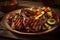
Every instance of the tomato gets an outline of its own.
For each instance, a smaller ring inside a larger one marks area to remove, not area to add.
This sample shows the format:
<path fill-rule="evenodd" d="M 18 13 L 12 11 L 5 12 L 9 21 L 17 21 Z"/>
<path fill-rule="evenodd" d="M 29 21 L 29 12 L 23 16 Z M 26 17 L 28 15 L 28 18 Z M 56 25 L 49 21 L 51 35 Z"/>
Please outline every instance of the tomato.
<path fill-rule="evenodd" d="M 47 12 L 51 11 L 47 8 L 43 11 Z"/>
<path fill-rule="evenodd" d="M 38 17 L 41 13 L 42 14 L 39 10 L 37 13 Z"/>

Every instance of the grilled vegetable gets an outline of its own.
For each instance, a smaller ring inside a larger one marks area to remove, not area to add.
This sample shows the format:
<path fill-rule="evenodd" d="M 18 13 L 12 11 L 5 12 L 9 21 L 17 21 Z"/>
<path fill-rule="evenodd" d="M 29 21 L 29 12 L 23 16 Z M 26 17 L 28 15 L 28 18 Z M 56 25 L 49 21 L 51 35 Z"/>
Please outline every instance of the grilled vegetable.
<path fill-rule="evenodd" d="M 39 15 L 35 17 L 35 19 L 39 19 L 40 17 L 44 15 L 44 11 L 40 12 L 38 10 L 37 15 Z"/>
<path fill-rule="evenodd" d="M 45 10 L 46 8 L 47 7 L 42 7 L 41 10 Z"/>
<path fill-rule="evenodd" d="M 18 15 L 17 15 L 13 18 L 17 19 L 18 17 Z"/>
<path fill-rule="evenodd" d="M 46 8 L 49 9 L 51 12 L 51 8 L 49 7 Z"/>
<path fill-rule="evenodd" d="M 40 11 L 38 12 L 37 13 L 38 16 L 42 14 Z"/>
<path fill-rule="evenodd" d="M 52 12 L 47 12 L 47 15 L 50 17 L 52 17 Z"/>
<path fill-rule="evenodd" d="M 14 20 L 18 19 L 19 16 L 17 14 L 14 18 Z"/>
<path fill-rule="evenodd" d="M 28 10 L 33 11 L 34 11 L 34 8 L 33 7 Z"/>
<path fill-rule="evenodd" d="M 46 29 L 48 29 L 48 30 L 52 28 L 51 26 L 46 23 L 45 24 Z"/>
<path fill-rule="evenodd" d="M 36 10 L 33 6 L 32 8 L 27 9 L 34 12 L 36 12 Z"/>
<path fill-rule="evenodd" d="M 41 19 L 45 20 L 46 17 L 43 15 Z"/>
<path fill-rule="evenodd" d="M 43 11 L 48 12 L 51 10 L 49 8 L 44 8 L 46 9 Z"/>

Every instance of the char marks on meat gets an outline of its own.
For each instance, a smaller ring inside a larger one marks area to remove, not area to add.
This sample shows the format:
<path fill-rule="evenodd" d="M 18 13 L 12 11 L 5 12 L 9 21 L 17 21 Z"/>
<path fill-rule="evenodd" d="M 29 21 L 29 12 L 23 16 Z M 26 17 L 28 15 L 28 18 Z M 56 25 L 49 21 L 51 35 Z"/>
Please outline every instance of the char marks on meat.
<path fill-rule="evenodd" d="M 15 29 L 20 30 L 21 29 L 23 24 L 22 25 L 23 19 L 21 16 L 15 21 Z"/>
<path fill-rule="evenodd" d="M 28 27 L 30 28 L 28 30 L 34 32 L 40 31 L 41 29 L 40 30 L 41 26 L 42 20 L 39 19 L 39 20 L 34 19 L 33 17 L 29 17 L 29 18 L 24 20 L 23 23 L 27 31 L 27 26 Z"/>

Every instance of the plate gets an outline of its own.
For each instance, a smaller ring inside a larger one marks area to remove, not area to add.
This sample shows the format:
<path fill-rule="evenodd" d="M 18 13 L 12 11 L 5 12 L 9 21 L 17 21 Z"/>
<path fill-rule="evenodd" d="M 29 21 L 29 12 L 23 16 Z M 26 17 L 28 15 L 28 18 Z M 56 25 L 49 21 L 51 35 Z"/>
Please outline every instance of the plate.
<path fill-rule="evenodd" d="M 19 9 L 8 13 L 2 20 L 1 25 L 7 29 L 8 30 L 18 34 L 30 35 L 40 35 L 48 33 L 55 30 L 57 27 L 58 26 L 56 26 L 49 30 L 42 32 L 33 33 L 23 32 L 18 31 L 13 29 L 8 25 L 7 20 L 7 15 L 11 14 L 12 13 L 20 13 L 21 11 L 21 9 Z"/>

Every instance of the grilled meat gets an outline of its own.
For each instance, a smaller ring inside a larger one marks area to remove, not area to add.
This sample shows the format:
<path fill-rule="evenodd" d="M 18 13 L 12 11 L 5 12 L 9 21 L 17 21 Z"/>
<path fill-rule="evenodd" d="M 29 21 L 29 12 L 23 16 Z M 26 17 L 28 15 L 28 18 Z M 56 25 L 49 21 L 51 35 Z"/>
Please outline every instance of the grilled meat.
<path fill-rule="evenodd" d="M 36 15 L 36 13 L 32 11 L 25 9 L 20 10 L 28 17 Z"/>
<path fill-rule="evenodd" d="M 41 28 L 41 23 L 42 23 L 42 20 L 36 20 L 32 17 L 24 20 L 23 23 L 26 29 L 26 31 L 28 29 L 29 31 L 31 31 L 31 32 L 36 32 L 41 30 L 40 28 Z M 27 28 L 28 27 L 28 28 Z"/>
<path fill-rule="evenodd" d="M 15 22 L 15 29 L 20 30 L 22 27 L 23 18 L 21 17 L 19 17 Z"/>

